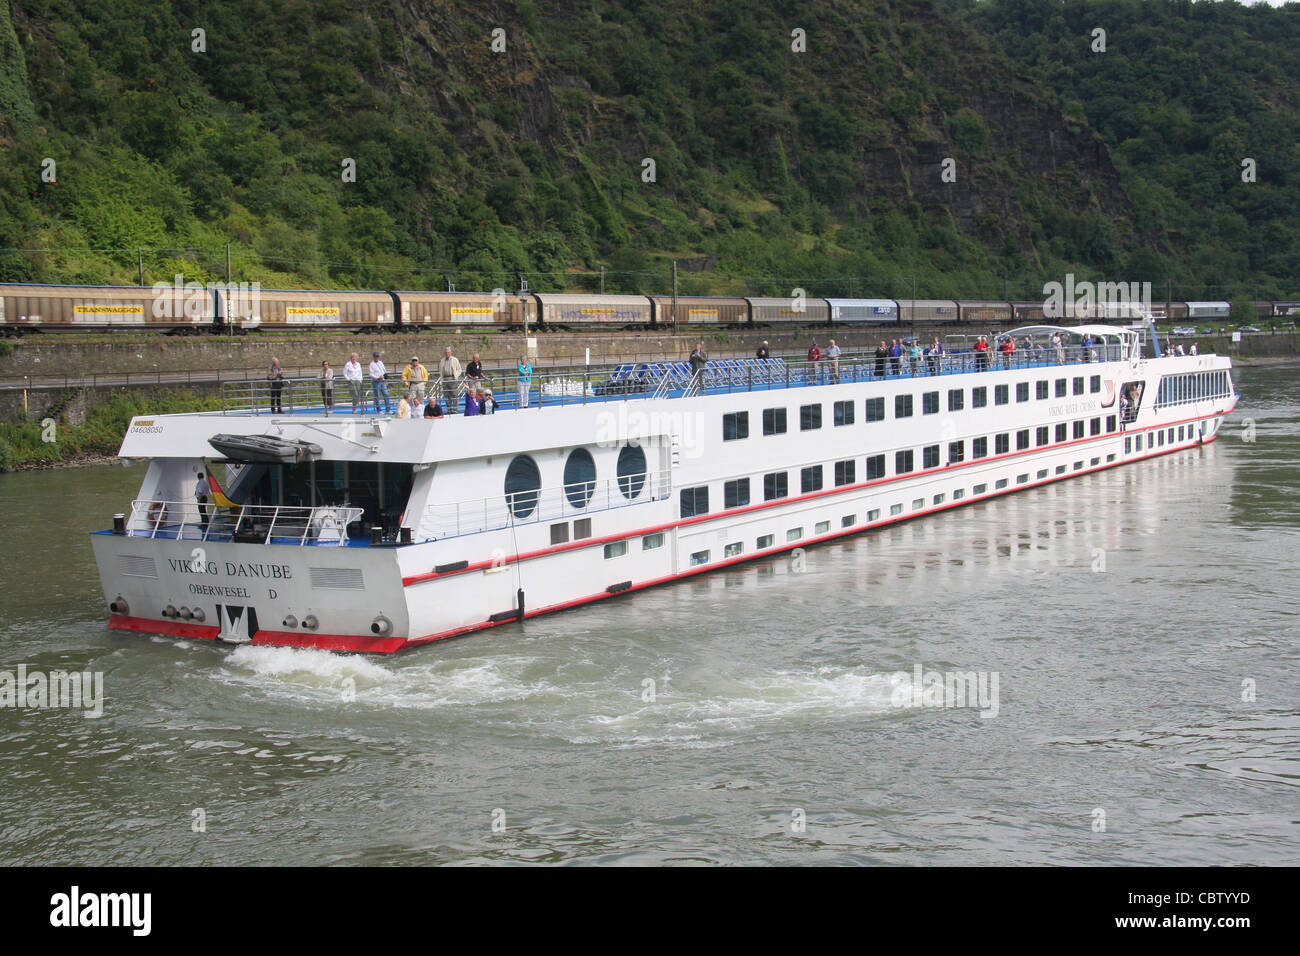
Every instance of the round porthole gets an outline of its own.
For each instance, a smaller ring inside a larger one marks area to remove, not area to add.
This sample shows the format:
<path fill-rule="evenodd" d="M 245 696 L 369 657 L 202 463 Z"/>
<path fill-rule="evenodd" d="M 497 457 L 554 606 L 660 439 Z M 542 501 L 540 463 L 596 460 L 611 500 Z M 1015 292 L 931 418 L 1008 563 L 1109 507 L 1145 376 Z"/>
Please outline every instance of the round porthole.
<path fill-rule="evenodd" d="M 594 493 L 596 473 L 594 461 L 591 455 L 587 450 L 580 448 L 570 452 L 564 470 L 564 490 L 570 505 L 576 509 L 583 509 L 587 507 Z"/>
<path fill-rule="evenodd" d="M 640 495 L 646 481 L 647 461 L 643 449 L 638 445 L 629 444 L 622 448 L 618 457 L 617 468 L 618 483 L 621 492 L 627 499 L 634 499 Z"/>
<path fill-rule="evenodd" d="M 504 484 L 506 502 L 514 517 L 520 519 L 528 517 L 536 508 L 539 496 L 540 484 L 540 473 L 536 463 L 531 457 L 522 455 L 514 458 L 507 469 Z"/>

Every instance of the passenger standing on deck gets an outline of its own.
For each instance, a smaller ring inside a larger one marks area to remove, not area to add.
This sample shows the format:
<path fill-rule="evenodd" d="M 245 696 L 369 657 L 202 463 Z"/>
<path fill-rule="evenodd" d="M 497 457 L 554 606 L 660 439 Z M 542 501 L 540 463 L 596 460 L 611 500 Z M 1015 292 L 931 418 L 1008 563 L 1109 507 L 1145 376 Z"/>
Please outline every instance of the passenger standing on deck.
<path fill-rule="evenodd" d="M 333 384 L 334 372 L 328 361 L 324 361 L 320 378 L 320 385 L 324 409 L 326 416 L 332 411 L 334 400 Z"/>
<path fill-rule="evenodd" d="M 494 414 L 498 408 L 498 404 L 491 389 L 489 388 L 481 390 L 479 401 L 481 414 L 488 415 Z"/>
<path fill-rule="evenodd" d="M 195 496 L 200 517 L 200 526 L 202 531 L 206 533 L 209 518 L 207 506 L 208 496 L 208 484 L 204 472 L 198 471 L 195 492 Z"/>
<path fill-rule="evenodd" d="M 484 383 L 482 364 L 481 365 L 479 354 L 475 353 L 472 357 L 471 361 L 465 368 L 465 376 L 469 387 L 476 389 L 480 389 Z"/>
<path fill-rule="evenodd" d="M 1198 355 L 1198 344 L 1195 342 L 1193 342 L 1190 348 L 1189 354 L 1192 356 Z"/>
<path fill-rule="evenodd" d="M 976 371 L 984 371 L 988 369 L 988 355 L 989 347 L 986 336 L 980 335 L 973 348 L 976 359 Z"/>
<path fill-rule="evenodd" d="M 450 346 L 444 348 L 444 356 L 439 365 L 439 383 L 443 392 L 447 414 L 455 414 L 458 409 L 457 389 L 462 370 L 459 360 L 453 355 Z"/>
<path fill-rule="evenodd" d="M 883 379 L 886 375 L 886 363 L 889 354 L 884 340 L 881 340 L 875 354 L 875 377 Z"/>
<path fill-rule="evenodd" d="M 910 373 L 914 377 L 918 374 L 918 370 L 922 356 L 922 350 L 919 344 L 919 339 L 914 339 L 911 343 L 908 349 L 908 355 L 910 367 Z"/>
<path fill-rule="evenodd" d="M 529 403 L 532 369 L 525 356 L 520 355 L 517 365 L 517 376 L 518 408 L 528 408 Z"/>
<path fill-rule="evenodd" d="M 1057 364 L 1061 365 L 1065 365 L 1065 351 L 1064 340 L 1061 333 L 1058 331 L 1053 333 L 1052 342 L 1056 355 Z"/>
<path fill-rule="evenodd" d="M 270 401 L 272 413 L 282 413 L 282 395 L 284 376 L 278 358 L 273 357 L 267 377 L 270 384 Z"/>
<path fill-rule="evenodd" d="M 476 390 L 472 386 L 467 388 L 465 397 L 463 414 L 467 417 L 472 416 L 476 416 L 480 414 L 480 407 Z"/>
<path fill-rule="evenodd" d="M 1000 346 L 1000 350 L 1002 354 L 1004 369 L 1007 370 L 1011 369 L 1012 358 L 1015 351 L 1015 345 L 1014 338 L 1008 334 L 1003 340 Z"/>
<path fill-rule="evenodd" d="M 364 411 L 364 393 L 363 372 L 356 352 L 352 352 L 349 360 L 344 367 L 343 373 L 349 389 L 353 413 L 357 413 L 359 405 Z"/>
<path fill-rule="evenodd" d="M 770 359 L 769 345 L 768 341 L 764 340 L 756 352 L 756 358 L 763 360 Z"/>
<path fill-rule="evenodd" d="M 940 360 L 944 353 L 944 349 L 937 335 L 929 350 L 929 363 L 931 375 L 938 375 L 940 370 Z"/>
<path fill-rule="evenodd" d="M 842 351 L 834 339 L 831 339 L 825 354 L 829 367 L 831 384 L 838 384 L 840 380 L 839 371 L 839 362 Z"/>
<path fill-rule="evenodd" d="M 386 367 L 381 360 L 379 351 L 374 351 L 368 370 L 371 381 L 375 414 L 378 414 L 380 397 L 382 394 L 385 414 L 391 414 L 391 402 L 386 382 Z"/>
<path fill-rule="evenodd" d="M 423 366 L 417 356 L 413 356 L 407 367 L 403 370 L 402 377 L 413 400 L 417 402 L 424 402 L 426 386 L 429 374 L 427 368 Z"/>
<path fill-rule="evenodd" d="M 903 352 L 903 348 L 900 340 L 894 339 L 891 344 L 889 352 L 890 359 L 891 373 L 896 376 L 901 376 L 901 363 Z"/>
<path fill-rule="evenodd" d="M 1090 352 L 1093 346 L 1093 341 L 1090 335 L 1085 333 L 1082 343 L 1082 359 L 1085 363 L 1091 361 Z"/>
<path fill-rule="evenodd" d="M 807 361 L 809 365 L 808 373 L 812 381 L 820 383 L 820 379 L 822 352 L 816 340 L 813 341 L 807 353 Z"/>
<path fill-rule="evenodd" d="M 688 360 L 692 370 L 692 377 L 689 389 L 690 394 L 702 394 L 704 386 L 704 374 L 707 363 L 707 356 L 703 348 L 703 341 L 698 341 L 695 348 L 691 353 Z"/>

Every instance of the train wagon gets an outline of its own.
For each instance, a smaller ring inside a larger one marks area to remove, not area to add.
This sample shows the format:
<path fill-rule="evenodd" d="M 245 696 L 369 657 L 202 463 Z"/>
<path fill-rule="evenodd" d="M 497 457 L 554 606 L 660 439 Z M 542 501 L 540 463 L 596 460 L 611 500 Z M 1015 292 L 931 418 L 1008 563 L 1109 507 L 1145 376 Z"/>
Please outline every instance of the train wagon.
<path fill-rule="evenodd" d="M 27 331 L 85 331 L 123 328 L 172 332 L 211 325 L 215 312 L 215 294 L 197 283 L 175 288 L 160 283 L 155 287 L 81 286 L 31 284 L 0 284 L 0 329 L 6 335 L 19 335 Z"/>
<path fill-rule="evenodd" d="M 245 329 L 289 329 L 302 328 L 345 329 L 351 331 L 395 330 L 396 300 L 390 292 L 308 290 L 274 290 L 258 289 L 248 296 L 235 297 L 228 292 L 221 297 L 222 320 Z"/>
<path fill-rule="evenodd" d="M 1012 321 L 1012 306 L 1010 302 L 1004 301 L 970 300 L 958 300 L 959 317 L 962 324 L 979 325 L 1009 325 Z"/>
<path fill-rule="evenodd" d="M 893 324 L 899 322 L 899 305 L 894 299 L 827 299 L 830 321 L 834 324 Z"/>
<path fill-rule="evenodd" d="M 1044 308 L 1044 302 L 1040 300 L 1033 302 L 1010 302 L 1012 312 L 1013 322 L 1017 326 L 1027 324 L 1047 324 Z"/>
<path fill-rule="evenodd" d="M 657 327 L 671 327 L 675 324 L 680 327 L 691 325 L 711 325 L 725 327 L 746 326 L 750 324 L 749 303 L 743 298 L 712 297 L 706 296 L 676 296 L 676 309 L 674 314 L 674 298 L 670 296 L 650 296 L 654 309 L 654 320 Z"/>
<path fill-rule="evenodd" d="M 1293 318 L 1300 317 L 1300 302 L 1292 301 L 1271 302 L 1272 308 L 1272 315 L 1275 317 L 1288 317 Z"/>
<path fill-rule="evenodd" d="M 522 328 L 535 325 L 538 319 L 536 304 L 532 294 L 452 292 L 420 291 L 398 291 L 393 293 L 399 304 L 400 325 L 405 330 L 416 330 L 426 328 L 458 328 L 465 327 Z"/>
<path fill-rule="evenodd" d="M 825 299 L 817 298 L 771 297 L 752 297 L 745 300 L 749 303 L 751 320 L 754 325 L 762 325 L 795 324 L 800 325 L 827 324 L 829 320 L 829 307 Z"/>
<path fill-rule="evenodd" d="M 648 329 L 653 325 L 652 306 L 649 297 L 637 295 L 588 295 L 535 293 L 542 327 L 550 329 L 594 327 L 619 329 L 623 328 Z"/>
<path fill-rule="evenodd" d="M 1194 320 L 1206 319 L 1221 320 L 1226 320 L 1230 317 L 1231 306 L 1229 302 L 1223 301 L 1204 301 L 1196 302 L 1188 301 L 1186 305 L 1187 309 L 1187 318 Z"/>
<path fill-rule="evenodd" d="M 906 324 L 923 323 L 942 323 L 957 322 L 960 316 L 956 300 L 920 299 L 898 299 L 901 321 Z"/>

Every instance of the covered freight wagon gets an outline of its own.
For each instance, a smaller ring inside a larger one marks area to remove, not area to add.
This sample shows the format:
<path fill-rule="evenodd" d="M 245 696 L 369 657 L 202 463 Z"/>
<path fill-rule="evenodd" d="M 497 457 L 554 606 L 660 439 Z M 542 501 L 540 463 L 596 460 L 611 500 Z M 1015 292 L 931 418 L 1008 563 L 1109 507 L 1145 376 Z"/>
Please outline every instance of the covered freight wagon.
<path fill-rule="evenodd" d="M 401 325 L 412 329 L 442 327 L 457 328 L 479 326 L 522 328 L 527 324 L 532 325 L 537 322 L 537 308 L 532 295 L 502 292 L 486 293 L 419 291 L 400 291 L 393 293 L 398 300 Z"/>
<path fill-rule="evenodd" d="M 539 314 L 542 324 L 549 328 L 573 327 L 648 328 L 653 323 L 651 302 L 648 297 L 637 295 L 584 295 L 545 293 L 536 293 L 535 297 L 539 304 Z"/>
<path fill-rule="evenodd" d="M 984 325 L 1003 325 L 1010 324 L 1012 320 L 1012 308 L 1010 303 L 1005 301 L 965 300 L 959 300 L 958 304 L 960 319 L 963 324 Z"/>
<path fill-rule="evenodd" d="M 215 312 L 214 293 L 195 282 L 188 290 L 183 284 L 175 288 L 160 283 L 153 287 L 43 285 L 39 284 L 0 284 L 0 329 L 13 335 L 25 328 L 49 331 L 80 331 L 117 328 L 152 329 L 163 331 L 211 325 Z"/>
<path fill-rule="evenodd" d="M 827 299 L 831 323 L 897 323 L 899 319 L 898 303 L 892 299 Z"/>
<path fill-rule="evenodd" d="M 312 290 L 258 290 L 253 296 L 246 298 L 234 308 L 224 308 L 225 320 L 244 328 L 290 329 L 295 328 L 341 328 L 350 330 L 391 329 L 395 322 L 395 300 L 391 293 L 380 292 Z"/>
<path fill-rule="evenodd" d="M 670 296 L 650 296 L 654 309 L 654 321 L 657 326 L 717 325 L 722 326 L 741 326 L 749 324 L 749 303 L 743 298 L 734 298 L 699 296 L 695 297 L 681 296 L 676 297 L 676 308 L 674 313 L 674 298 Z"/>
<path fill-rule="evenodd" d="M 829 320 L 829 308 L 825 299 L 800 297 L 753 297 L 748 299 L 752 321 L 755 325 L 774 324 L 826 324 Z"/>
<path fill-rule="evenodd" d="M 900 319 L 904 323 L 956 322 L 959 318 L 959 310 L 955 300 L 899 299 Z"/>

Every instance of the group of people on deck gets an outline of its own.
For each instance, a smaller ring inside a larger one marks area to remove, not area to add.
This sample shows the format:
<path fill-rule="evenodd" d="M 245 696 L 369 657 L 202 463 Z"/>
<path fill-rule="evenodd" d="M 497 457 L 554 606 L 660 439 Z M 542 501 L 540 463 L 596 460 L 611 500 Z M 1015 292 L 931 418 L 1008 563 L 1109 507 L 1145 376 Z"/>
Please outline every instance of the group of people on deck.
<path fill-rule="evenodd" d="M 367 412 L 366 386 L 369 382 L 371 413 L 391 415 L 401 418 L 419 417 L 434 418 L 461 413 L 467 416 L 494 414 L 500 406 L 488 382 L 478 353 L 464 368 L 448 346 L 437 369 L 434 391 L 430 391 L 431 370 L 415 355 L 401 372 L 402 392 L 394 406 L 388 384 L 389 373 L 378 351 L 373 351 L 370 363 L 363 367 L 356 352 L 352 352 L 343 369 L 343 378 L 354 414 Z M 272 414 L 282 414 L 285 377 L 278 358 L 273 358 L 267 377 Z M 324 414 L 333 413 L 335 371 L 326 359 L 317 377 Z M 526 357 L 520 355 L 516 370 L 518 408 L 528 408 L 533 370 Z"/>

